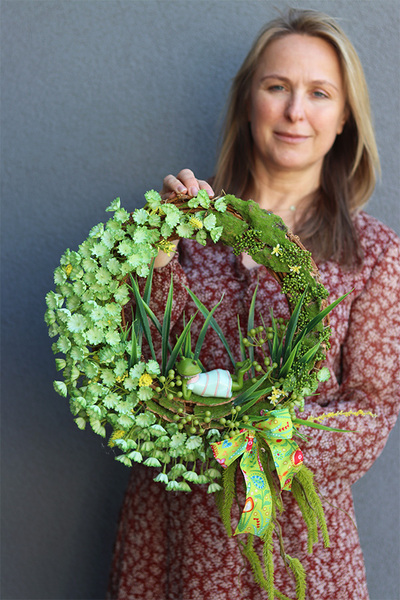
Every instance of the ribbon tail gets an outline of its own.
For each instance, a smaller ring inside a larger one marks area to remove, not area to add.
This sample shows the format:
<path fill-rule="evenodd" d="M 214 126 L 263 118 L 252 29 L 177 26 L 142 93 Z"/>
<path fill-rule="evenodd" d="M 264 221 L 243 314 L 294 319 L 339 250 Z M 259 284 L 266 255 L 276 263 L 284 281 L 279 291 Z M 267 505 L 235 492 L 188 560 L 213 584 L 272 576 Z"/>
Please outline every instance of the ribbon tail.
<path fill-rule="evenodd" d="M 241 458 L 240 465 L 246 484 L 246 499 L 244 508 L 239 522 L 235 531 L 235 535 L 243 533 L 249 533 L 262 537 L 270 521 L 272 512 L 272 498 L 269 486 L 261 465 L 256 440 L 254 440 L 253 446 L 250 451 L 246 451 Z"/>

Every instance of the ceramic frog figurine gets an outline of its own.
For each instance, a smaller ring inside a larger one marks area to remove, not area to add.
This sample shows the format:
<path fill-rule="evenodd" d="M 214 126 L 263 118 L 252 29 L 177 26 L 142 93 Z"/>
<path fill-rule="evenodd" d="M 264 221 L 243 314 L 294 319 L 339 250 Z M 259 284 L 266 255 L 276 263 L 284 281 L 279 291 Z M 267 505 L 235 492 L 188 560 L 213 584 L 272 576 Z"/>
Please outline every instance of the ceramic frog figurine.
<path fill-rule="evenodd" d="M 243 386 L 243 377 L 246 371 L 250 368 L 251 364 L 250 359 L 236 363 L 235 370 L 236 375 L 234 380 L 228 370 L 217 369 L 203 373 L 197 361 L 189 358 L 184 358 L 179 361 L 176 368 L 182 379 L 182 394 L 184 399 L 187 400 L 191 397 L 192 392 L 200 396 L 211 397 L 230 398 L 233 392 L 241 390 Z"/>

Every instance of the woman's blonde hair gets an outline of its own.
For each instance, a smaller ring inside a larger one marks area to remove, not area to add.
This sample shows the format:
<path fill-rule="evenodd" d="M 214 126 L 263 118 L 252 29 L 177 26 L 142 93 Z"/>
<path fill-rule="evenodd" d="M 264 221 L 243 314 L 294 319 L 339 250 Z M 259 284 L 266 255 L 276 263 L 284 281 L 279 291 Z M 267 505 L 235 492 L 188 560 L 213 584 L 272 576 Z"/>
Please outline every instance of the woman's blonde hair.
<path fill-rule="evenodd" d="M 324 159 L 320 189 L 314 201 L 313 209 L 303 222 L 299 223 L 296 233 L 313 252 L 316 258 L 321 260 L 334 259 L 348 266 L 361 258 L 361 250 L 351 217 L 365 205 L 373 191 L 376 181 L 376 174 L 379 170 L 379 158 L 374 134 L 367 86 L 362 66 L 356 51 L 346 35 L 333 18 L 317 11 L 290 9 L 287 14 L 268 23 L 258 36 L 234 79 L 232 84 L 214 185 L 215 190 L 222 190 L 241 196 L 250 186 L 254 177 L 253 144 L 248 119 L 248 104 L 250 97 L 252 80 L 261 56 L 270 42 L 291 34 L 299 34 L 320 37 L 332 45 L 338 56 L 341 65 L 347 102 L 347 119 L 343 130 Z"/>

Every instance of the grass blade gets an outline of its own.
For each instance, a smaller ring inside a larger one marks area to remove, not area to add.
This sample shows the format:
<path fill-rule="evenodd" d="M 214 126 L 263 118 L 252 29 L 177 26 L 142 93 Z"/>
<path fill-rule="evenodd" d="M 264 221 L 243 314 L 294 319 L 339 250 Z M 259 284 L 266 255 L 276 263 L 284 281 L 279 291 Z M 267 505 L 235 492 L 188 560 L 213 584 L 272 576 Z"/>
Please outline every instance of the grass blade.
<path fill-rule="evenodd" d="M 197 314 L 197 311 L 191 318 L 185 327 L 183 331 L 179 337 L 173 349 L 169 358 L 165 371 L 167 374 L 169 370 L 173 368 L 174 365 L 179 352 L 186 337 L 187 333 L 190 328 L 193 321 Z"/>
<path fill-rule="evenodd" d="M 231 361 L 234 366 L 236 364 L 228 343 L 220 327 L 213 316 L 210 321 L 211 326 L 217 334 L 224 346 Z M 185 286 L 185 288 L 191 297 L 197 307 L 205 319 L 207 317 L 210 311 L 209 311 L 197 297 L 189 288 Z"/>
<path fill-rule="evenodd" d="M 258 284 L 257 282 L 252 298 L 249 309 L 248 320 L 248 332 L 254 328 L 254 319 L 255 305 L 256 297 L 258 289 Z M 253 364 L 254 358 L 254 346 L 250 345 L 248 350 L 250 359 Z M 251 370 L 251 374 L 253 378 L 255 374 L 254 367 L 252 365 Z"/>
<path fill-rule="evenodd" d="M 284 354 L 282 363 L 285 363 L 289 357 L 291 353 L 292 349 L 292 343 L 297 326 L 298 320 L 300 313 L 304 300 L 307 289 L 306 288 L 297 303 L 288 323 L 286 332 Z"/>
<path fill-rule="evenodd" d="M 162 373 L 165 374 L 165 369 L 167 362 L 168 357 L 169 341 L 169 337 L 171 318 L 172 313 L 173 291 L 173 275 L 171 272 L 171 281 L 164 313 L 164 316 L 162 326 L 162 340 L 161 357 L 162 361 L 161 368 Z"/>
<path fill-rule="evenodd" d="M 239 315 L 237 315 L 238 327 L 239 337 L 240 345 L 241 357 L 241 361 L 244 361 L 246 358 L 246 351 L 245 347 L 243 343 L 243 337 L 241 329 L 240 319 Z"/>
<path fill-rule="evenodd" d="M 138 283 L 132 278 L 132 288 L 135 298 L 136 305 L 137 309 L 138 318 L 140 319 L 141 327 L 148 343 L 152 357 L 156 362 L 157 360 L 152 340 L 151 332 L 145 308 L 145 304 L 140 294 Z"/>
<path fill-rule="evenodd" d="M 213 314 L 220 304 L 221 304 L 224 294 L 223 294 L 220 301 L 214 306 L 207 316 L 200 332 L 196 345 L 194 355 L 194 359 L 198 360 L 200 353 L 205 337 L 206 333 L 210 324 L 212 317 L 213 319 Z"/>
<path fill-rule="evenodd" d="M 323 310 L 306 325 L 297 337 L 294 343 L 294 345 L 301 342 L 307 334 L 315 328 L 317 324 L 323 320 L 328 314 L 334 308 L 351 293 L 353 290 L 350 291 L 339 298 Z"/>
<path fill-rule="evenodd" d="M 234 406 L 238 406 L 243 404 L 248 401 L 251 396 L 270 375 L 270 371 L 266 372 L 260 379 L 247 389 L 236 397 L 233 402 Z M 264 390 L 258 390 L 261 391 L 264 393 Z"/>

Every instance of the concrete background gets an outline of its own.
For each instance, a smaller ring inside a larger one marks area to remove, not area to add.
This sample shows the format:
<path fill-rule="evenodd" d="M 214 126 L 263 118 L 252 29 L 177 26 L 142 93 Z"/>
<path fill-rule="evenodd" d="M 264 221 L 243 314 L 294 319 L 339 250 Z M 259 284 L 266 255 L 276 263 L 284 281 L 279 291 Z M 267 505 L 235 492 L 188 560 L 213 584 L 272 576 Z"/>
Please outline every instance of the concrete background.
<path fill-rule="evenodd" d="M 163 175 L 189 165 L 202 178 L 213 173 L 216 142 L 229 84 L 261 25 L 275 15 L 282 2 L 247 0 L 6 0 L 1 2 L 2 124 L 2 351 L 2 600 L 33 599 L 48 600 L 104 598 L 116 523 L 128 472 L 94 434 L 77 430 L 66 402 L 53 392 L 52 381 L 56 376 L 50 340 L 43 322 L 44 296 L 53 287 L 52 274 L 65 247 L 76 248 L 94 224 L 107 218 L 104 209 L 116 195 L 129 210 L 143 204 L 143 193 L 151 187 L 160 188 Z M 339 19 L 361 55 L 370 89 L 384 176 L 367 210 L 400 232 L 399 203 L 399 4 L 397 0 L 315 0 L 291 5 L 324 10 Z M 399 599 L 399 437 L 397 428 L 373 468 L 354 488 L 357 515 L 372 600 Z"/>

